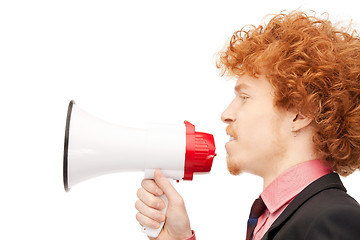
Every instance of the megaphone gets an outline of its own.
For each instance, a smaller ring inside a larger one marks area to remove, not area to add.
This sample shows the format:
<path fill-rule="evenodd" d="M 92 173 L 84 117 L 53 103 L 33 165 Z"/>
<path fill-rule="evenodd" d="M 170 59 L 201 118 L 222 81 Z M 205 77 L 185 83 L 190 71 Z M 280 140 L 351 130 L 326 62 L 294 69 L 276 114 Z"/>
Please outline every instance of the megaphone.
<path fill-rule="evenodd" d="M 213 135 L 195 131 L 195 126 L 188 121 L 178 124 L 150 124 L 145 128 L 136 128 L 123 126 L 107 122 L 77 107 L 73 100 L 69 103 L 66 121 L 63 162 L 63 179 L 65 191 L 69 191 L 73 186 L 88 179 L 106 174 L 118 172 L 140 171 L 144 172 L 146 178 L 153 179 L 155 169 L 160 168 L 165 177 L 175 180 L 192 180 L 194 173 L 209 173 L 215 156 L 215 145 Z M 157 237 L 161 230 L 164 223 L 162 223 L 159 229 L 152 229 L 143 227 L 143 231 L 151 237 Z M 165 194 L 162 197 L 167 206 L 167 200 Z"/>

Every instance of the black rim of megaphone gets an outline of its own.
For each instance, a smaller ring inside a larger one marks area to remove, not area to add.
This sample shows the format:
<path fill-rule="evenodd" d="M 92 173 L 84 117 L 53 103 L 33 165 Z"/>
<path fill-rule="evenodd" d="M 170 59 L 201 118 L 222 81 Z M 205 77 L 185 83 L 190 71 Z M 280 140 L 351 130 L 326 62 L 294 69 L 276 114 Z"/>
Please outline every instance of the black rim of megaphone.
<path fill-rule="evenodd" d="M 65 191 L 67 191 L 67 193 L 70 189 L 68 186 L 68 152 L 69 138 L 70 124 L 72 109 L 75 102 L 74 100 L 71 100 L 69 104 L 68 109 L 67 116 L 65 133 L 64 148 L 63 167 L 63 179 Z"/>

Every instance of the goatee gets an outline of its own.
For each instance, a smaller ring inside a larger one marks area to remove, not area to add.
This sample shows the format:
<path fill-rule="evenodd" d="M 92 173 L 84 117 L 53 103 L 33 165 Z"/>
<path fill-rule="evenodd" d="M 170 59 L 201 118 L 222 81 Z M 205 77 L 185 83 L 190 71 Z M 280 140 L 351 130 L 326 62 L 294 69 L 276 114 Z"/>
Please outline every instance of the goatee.
<path fill-rule="evenodd" d="M 229 154 L 227 154 L 227 166 L 228 170 L 230 173 L 231 174 L 235 176 L 239 175 L 242 172 L 240 167 L 236 162 L 232 161 L 231 160 Z"/>

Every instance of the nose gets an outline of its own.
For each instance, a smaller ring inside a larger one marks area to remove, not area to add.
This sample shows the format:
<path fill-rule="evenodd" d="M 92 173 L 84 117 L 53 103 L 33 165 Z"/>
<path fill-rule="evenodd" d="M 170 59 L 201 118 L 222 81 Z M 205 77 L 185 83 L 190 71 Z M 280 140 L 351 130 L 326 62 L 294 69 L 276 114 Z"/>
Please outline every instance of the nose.
<path fill-rule="evenodd" d="M 232 104 L 230 104 L 225 110 L 222 114 L 221 116 L 221 120 L 225 123 L 229 124 L 235 121 L 235 116 L 233 111 L 232 110 Z"/>

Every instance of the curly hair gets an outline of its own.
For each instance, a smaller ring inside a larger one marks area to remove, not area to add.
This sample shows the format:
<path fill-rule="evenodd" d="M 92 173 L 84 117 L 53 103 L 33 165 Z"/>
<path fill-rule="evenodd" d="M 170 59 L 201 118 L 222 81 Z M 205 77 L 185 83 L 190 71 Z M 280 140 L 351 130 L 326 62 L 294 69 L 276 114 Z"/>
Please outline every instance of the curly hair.
<path fill-rule="evenodd" d="M 360 168 L 360 39 L 358 33 L 350 27 L 344 28 L 338 28 L 329 21 L 328 13 L 317 17 L 314 12 L 307 13 L 299 11 L 294 11 L 287 14 L 283 12 L 274 16 L 267 24 L 256 26 L 247 26 L 234 33 L 224 50 L 219 52 L 216 65 L 220 70 L 222 75 L 228 75 L 238 77 L 245 74 L 255 77 L 264 74 L 275 89 L 274 105 L 279 108 L 296 111 L 313 119 L 312 123 L 315 128 L 313 139 L 315 149 L 324 159 L 330 163 L 334 170 L 344 177 Z"/>

